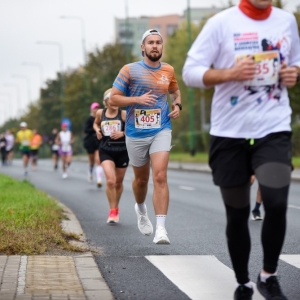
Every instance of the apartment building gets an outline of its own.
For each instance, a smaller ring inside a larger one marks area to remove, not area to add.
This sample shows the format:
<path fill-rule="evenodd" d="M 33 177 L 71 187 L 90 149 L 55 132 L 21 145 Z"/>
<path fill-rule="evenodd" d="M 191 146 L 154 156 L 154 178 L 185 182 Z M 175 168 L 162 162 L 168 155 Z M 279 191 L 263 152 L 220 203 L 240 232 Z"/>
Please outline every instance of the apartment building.
<path fill-rule="evenodd" d="M 145 31 L 151 28 L 158 30 L 162 35 L 165 42 L 169 36 L 171 36 L 180 25 L 181 23 L 187 19 L 187 11 L 185 10 L 182 15 L 173 14 L 156 17 L 147 16 L 143 16 L 138 18 L 128 18 L 128 20 L 125 19 L 115 18 L 115 33 L 116 41 L 123 45 L 127 45 L 131 50 L 133 55 L 137 57 L 141 57 L 141 37 Z M 198 24 L 209 17 L 222 10 L 221 8 L 212 7 L 210 8 L 191 8 L 191 22 Z"/>

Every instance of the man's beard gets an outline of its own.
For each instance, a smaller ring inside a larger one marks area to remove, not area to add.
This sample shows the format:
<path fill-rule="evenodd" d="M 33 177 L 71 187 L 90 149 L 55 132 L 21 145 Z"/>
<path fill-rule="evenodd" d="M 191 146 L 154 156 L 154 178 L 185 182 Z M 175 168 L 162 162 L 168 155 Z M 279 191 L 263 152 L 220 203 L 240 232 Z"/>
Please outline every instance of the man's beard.
<path fill-rule="evenodd" d="M 158 56 L 153 56 L 150 54 L 148 54 L 145 50 L 145 53 L 147 57 L 148 58 L 153 62 L 155 62 L 159 60 L 160 60 L 161 56 L 162 58 L 162 53 L 157 55 Z"/>

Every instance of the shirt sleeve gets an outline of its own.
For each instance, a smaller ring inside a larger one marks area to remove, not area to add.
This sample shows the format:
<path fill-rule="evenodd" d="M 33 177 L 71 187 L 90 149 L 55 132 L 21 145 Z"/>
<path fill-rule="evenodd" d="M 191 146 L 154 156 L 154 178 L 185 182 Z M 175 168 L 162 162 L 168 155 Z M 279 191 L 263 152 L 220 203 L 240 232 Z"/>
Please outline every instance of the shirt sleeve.
<path fill-rule="evenodd" d="M 219 52 L 220 42 L 221 38 L 220 37 L 219 27 L 217 25 L 218 22 L 209 19 L 194 42 L 187 55 L 187 58 L 183 68 L 183 80 L 187 86 L 194 87 L 200 87 L 204 88 L 206 87 L 203 81 L 203 77 L 206 71 L 210 69 L 213 63 L 217 57 Z"/>
<path fill-rule="evenodd" d="M 292 43 L 293 43 L 291 47 L 290 58 L 289 65 L 292 66 L 296 66 L 300 67 L 300 40 L 297 23 L 295 18 L 296 17 L 292 16 L 293 18 L 291 26 L 292 28 Z"/>
<path fill-rule="evenodd" d="M 129 68 L 126 64 L 120 71 L 113 84 L 114 88 L 115 87 L 124 93 L 126 93 L 127 90 L 129 86 L 130 80 L 130 73 Z"/>
<path fill-rule="evenodd" d="M 176 81 L 176 77 L 174 69 L 172 67 L 173 74 L 169 87 L 168 91 L 170 92 L 168 93 L 173 93 L 179 89 L 177 79 Z"/>

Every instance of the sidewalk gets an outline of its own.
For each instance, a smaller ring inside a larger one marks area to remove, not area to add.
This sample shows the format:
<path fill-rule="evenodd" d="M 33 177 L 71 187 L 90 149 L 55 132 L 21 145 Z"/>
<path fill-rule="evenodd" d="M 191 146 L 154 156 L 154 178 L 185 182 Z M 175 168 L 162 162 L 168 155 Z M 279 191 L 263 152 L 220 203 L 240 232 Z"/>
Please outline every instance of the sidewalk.
<path fill-rule="evenodd" d="M 170 169 L 174 169 L 179 170 L 177 169 L 188 171 L 202 172 L 207 173 L 211 173 L 211 170 L 208 164 L 196 163 L 190 163 L 173 161 L 169 161 L 168 168 Z M 295 168 L 297 169 L 294 169 L 291 175 L 292 180 L 300 181 L 300 170 L 299 168 Z"/>
<path fill-rule="evenodd" d="M 0 256 L 0 299 L 3 300 L 100 300 L 112 300 L 114 298 L 110 290 L 100 272 L 95 262 L 92 254 L 88 249 L 84 234 L 80 225 L 76 217 L 68 208 L 64 206 L 68 220 L 65 220 L 62 225 L 66 231 L 75 233 L 82 237 L 79 245 L 87 250 L 84 254 L 65 256 L 50 256 L 46 255 L 28 256 Z M 169 169 L 179 169 L 187 171 L 204 172 L 210 173 L 211 171 L 207 164 L 175 162 L 169 161 Z M 300 169 L 295 169 L 292 173 L 292 180 L 300 180 Z"/>
<path fill-rule="evenodd" d="M 80 225 L 75 216 L 67 207 L 63 206 L 67 216 L 68 220 L 63 221 L 62 227 L 67 231 L 75 233 L 82 237 L 80 242 L 78 242 L 78 246 L 88 250 L 84 254 L 65 256 L 38 255 L 34 256 L 21 256 L 17 255 L 11 256 L 0 255 L 0 300 L 100 300 L 112 300 L 114 298 L 110 290 L 102 276 L 95 262 L 92 254 L 88 249 L 84 234 Z"/>

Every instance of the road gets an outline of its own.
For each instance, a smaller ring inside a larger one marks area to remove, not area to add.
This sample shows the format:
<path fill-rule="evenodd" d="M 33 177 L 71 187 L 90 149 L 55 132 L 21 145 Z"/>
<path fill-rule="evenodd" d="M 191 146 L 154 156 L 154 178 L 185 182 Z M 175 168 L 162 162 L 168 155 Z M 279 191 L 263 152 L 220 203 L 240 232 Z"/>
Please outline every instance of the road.
<path fill-rule="evenodd" d="M 124 183 L 124 191 L 120 205 L 120 223 L 115 226 L 107 226 L 106 221 L 108 214 L 108 205 L 105 193 L 105 186 L 98 190 L 95 184 L 87 183 L 87 162 L 74 161 L 71 166 L 69 179 L 62 180 L 60 171 L 53 171 L 50 160 L 40 160 L 37 172 L 30 172 L 29 179 L 36 187 L 47 192 L 69 207 L 76 215 L 94 252 L 95 261 L 113 293 L 116 299 L 139 299 L 154 300 L 158 299 L 177 300 L 189 299 L 210 300 L 230 300 L 236 285 L 225 241 L 225 213 L 218 188 L 212 184 L 211 174 L 169 169 L 168 176 L 170 191 L 170 206 L 166 223 L 171 245 L 154 245 L 152 237 L 143 236 L 137 228 L 131 184 L 133 177 L 132 169 L 128 168 Z M 287 234 L 279 266 L 280 283 L 289 300 L 300 300 L 300 290 L 300 182 L 292 182 L 290 191 Z M 262 222 L 249 221 L 252 241 L 252 248 L 249 268 L 251 279 L 254 283 L 261 268 L 262 254 L 260 243 L 260 233 Z M 21 161 L 16 160 L 12 166 L 0 168 L 0 172 L 21 180 L 23 179 Z M 155 217 L 151 201 L 153 186 L 151 181 L 146 202 L 150 219 L 155 223 Z M 252 205 L 255 201 L 256 185 L 254 185 L 252 195 Z M 254 300 L 262 299 L 256 292 Z"/>

